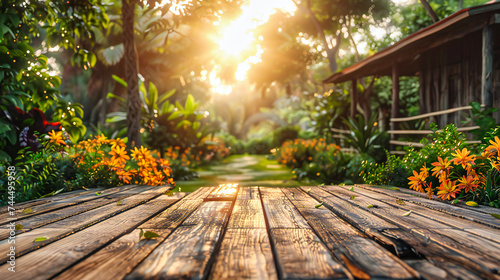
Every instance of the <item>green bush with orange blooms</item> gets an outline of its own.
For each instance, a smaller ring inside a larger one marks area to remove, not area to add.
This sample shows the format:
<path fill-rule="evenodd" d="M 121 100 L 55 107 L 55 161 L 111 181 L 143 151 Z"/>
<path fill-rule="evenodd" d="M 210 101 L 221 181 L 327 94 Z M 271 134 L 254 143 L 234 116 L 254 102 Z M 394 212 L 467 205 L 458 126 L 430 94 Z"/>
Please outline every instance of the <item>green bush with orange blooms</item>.
<path fill-rule="evenodd" d="M 492 206 L 499 207 L 499 200 L 500 192 L 498 188 L 498 174 L 500 170 L 500 140 L 496 135 L 494 139 L 489 141 L 490 145 L 484 148 L 479 155 L 474 154 L 466 148 L 458 149 L 448 157 L 442 158 L 438 156 L 432 164 L 431 174 L 429 176 L 429 168 L 425 164 L 418 172 L 413 169 L 413 176 L 408 177 L 410 188 L 420 192 L 426 192 L 429 196 L 429 200 L 435 192 L 438 197 L 444 200 L 470 200 Z M 433 177 L 438 179 L 439 184 L 433 187 L 430 181 Z"/>
<path fill-rule="evenodd" d="M 318 182 L 330 183 L 335 182 L 341 182 L 346 179 L 350 179 L 350 174 L 355 172 L 350 172 L 348 165 L 353 156 L 342 153 L 338 145 L 326 143 L 325 139 L 320 138 L 311 140 L 297 139 L 284 142 L 280 148 L 276 149 L 275 153 L 279 162 L 292 168 L 294 173 L 299 180 L 308 178 Z"/>

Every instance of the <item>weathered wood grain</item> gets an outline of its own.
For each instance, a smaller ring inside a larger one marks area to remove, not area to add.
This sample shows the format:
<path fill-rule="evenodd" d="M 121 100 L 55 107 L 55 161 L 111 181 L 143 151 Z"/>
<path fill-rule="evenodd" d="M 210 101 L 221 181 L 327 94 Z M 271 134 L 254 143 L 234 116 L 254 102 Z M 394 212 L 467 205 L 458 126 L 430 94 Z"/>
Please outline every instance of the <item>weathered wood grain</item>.
<path fill-rule="evenodd" d="M 205 198 L 217 188 L 215 187 L 202 187 L 191 193 L 187 195 L 184 199 L 190 200 L 203 199 Z"/>
<path fill-rule="evenodd" d="M 446 213 L 462 218 L 466 219 L 487 225 L 495 228 L 500 229 L 500 219 L 497 219 L 492 216 L 488 214 L 469 209 L 461 208 L 450 204 L 444 203 L 438 201 L 430 200 L 421 197 L 413 196 L 405 193 L 379 188 L 369 188 L 375 192 L 379 192 L 408 201 L 412 203 L 415 203 L 428 208 Z"/>
<path fill-rule="evenodd" d="M 127 190 L 137 186 L 127 185 L 129 186 L 122 186 L 109 189 L 103 190 L 100 195 L 96 195 L 95 192 L 85 194 L 74 197 L 67 198 L 62 200 L 53 201 L 45 204 L 38 205 L 31 207 L 26 207 L 20 208 L 14 211 L 15 215 L 14 217 L 18 219 L 18 221 L 33 216 L 63 208 L 68 206 L 77 204 L 96 199 L 101 199 L 112 194 Z M 8 224 L 7 218 L 11 217 L 8 212 L 0 215 L 0 225 Z M 24 210 L 29 208 L 33 211 L 30 213 L 23 213 Z"/>
<path fill-rule="evenodd" d="M 283 228 L 310 228 L 306 220 L 302 217 L 298 211 L 291 203 L 281 191 L 279 188 L 262 188 L 261 186 L 260 190 L 262 197 L 262 202 L 269 224 L 270 229 Z"/>
<path fill-rule="evenodd" d="M 144 231 L 149 230 L 160 235 L 159 237 L 149 240 L 143 239 L 139 240 L 140 229 L 136 229 L 129 233 L 124 235 L 118 239 L 62 273 L 53 279 L 64 280 L 70 279 L 75 280 L 96 280 L 121 279 L 131 272 L 134 267 L 141 261 L 152 251 L 171 233 L 172 229 L 144 229 Z"/>
<path fill-rule="evenodd" d="M 209 263 L 213 261 L 215 249 L 220 242 L 225 224 L 229 215 L 230 207 L 226 207 L 232 202 L 220 201 L 204 202 L 192 215 L 199 216 L 206 216 L 208 219 L 195 219 L 199 223 L 195 224 L 186 221 L 179 227 L 140 264 L 124 279 L 201 279 L 207 277 Z M 208 213 L 209 210 L 215 213 Z"/>
<path fill-rule="evenodd" d="M 155 187 L 146 186 L 145 187 L 129 189 L 124 191 L 101 198 L 70 206 L 57 210 L 48 212 L 30 217 L 17 222 L 19 224 L 23 226 L 23 230 L 16 231 L 16 234 L 20 234 L 26 231 L 34 229 L 84 212 L 112 203 L 119 201 L 138 193 L 150 190 Z M 0 240 L 7 238 L 9 235 L 10 230 L 8 229 L 8 225 L 0 227 Z"/>
<path fill-rule="evenodd" d="M 376 279 L 380 278 L 393 279 L 411 279 L 419 275 L 416 272 L 392 254 L 373 241 L 364 237 L 362 233 L 330 211 L 324 208 L 316 208 L 310 206 L 318 204 L 318 201 L 307 195 L 299 189 L 287 189 L 283 190 L 290 200 L 298 209 L 328 248 L 333 253 L 337 260 L 347 267 L 353 276 L 360 279 Z"/>
<path fill-rule="evenodd" d="M 218 188 L 208 195 L 204 200 L 207 201 L 234 201 L 235 198 L 238 192 L 238 188 L 239 188 L 237 184 L 220 184 Z"/>
<path fill-rule="evenodd" d="M 251 199 L 247 199 L 241 200 L 238 198 L 235 203 L 227 228 L 266 228 L 266 227 L 262 205 L 260 200 Z"/>
<path fill-rule="evenodd" d="M 164 196 L 160 197 L 104 221 L 43 247 L 17 259 L 18 263 L 16 275 L 19 279 L 47 279 L 56 275 L 93 252 L 103 247 L 109 242 L 120 237 L 159 212 L 166 208 L 177 200 Z M 8 263 L 0 266 L 0 278 L 5 279 L 6 275 Z"/>
<path fill-rule="evenodd" d="M 266 228 L 248 228 L 244 229 L 230 228 L 226 232 L 211 272 L 210 279 L 216 280 L 221 279 L 278 279 L 270 244 Z"/>
<path fill-rule="evenodd" d="M 500 235 L 498 230 L 480 223 L 475 222 L 445 213 L 430 209 L 420 205 L 399 200 L 391 196 L 384 194 L 375 192 L 368 189 L 358 187 L 354 187 L 354 191 L 355 193 L 364 195 L 381 201 L 392 206 L 403 209 L 407 211 L 411 210 L 414 213 L 453 227 L 466 231 L 496 242 L 500 243 Z M 331 189 L 331 187 L 326 187 L 326 189 Z"/>
<path fill-rule="evenodd" d="M 208 221 L 211 221 L 211 223 L 225 223 L 230 209 L 232 204 L 230 201 L 206 201 L 188 217 L 182 222 L 181 226 L 188 226 L 193 225 L 204 224 Z"/>
<path fill-rule="evenodd" d="M 34 206 L 43 204 L 47 203 L 77 196 L 89 193 L 95 193 L 95 192 L 104 190 L 104 188 L 96 188 L 91 190 L 87 190 L 81 189 L 63 193 L 53 196 L 42 198 L 32 200 L 18 203 L 15 204 L 16 208 L 22 209 L 29 208 Z M 0 207 L 0 214 L 5 213 L 8 211 L 8 206 L 4 206 Z"/>
<path fill-rule="evenodd" d="M 259 190 L 258 187 L 254 186 L 250 187 L 240 187 L 239 190 L 237 197 L 238 200 L 255 199 L 259 200 L 260 198 Z"/>
<path fill-rule="evenodd" d="M 160 195 L 171 187 L 162 187 L 141 193 L 125 199 L 122 205 L 118 205 L 114 203 L 70 217 L 16 236 L 16 251 L 18 257 L 63 238 L 68 235 L 97 223 L 119 213 L 121 213 L 148 201 Z M 10 246 L 7 239 L 0 241 L 0 250 L 7 250 Z M 170 198 L 169 203 L 171 201 L 175 202 L 183 196 L 181 193 L 173 197 L 163 196 L 166 198 Z M 34 243 L 32 236 L 41 237 L 47 237 L 48 239 L 44 241 Z M 7 259 L 7 256 L 0 255 L 0 261 L 2 262 Z M 25 235 L 29 232 L 29 235 Z"/>
<path fill-rule="evenodd" d="M 283 279 L 348 279 L 349 272 L 333 259 L 332 255 L 321 241 L 313 232 L 311 229 L 289 229 L 271 229 L 271 239 L 274 244 L 277 266 Z"/>
<path fill-rule="evenodd" d="M 493 256 L 485 253 L 476 251 L 480 244 L 495 243 L 470 234 L 469 239 L 478 239 L 478 244 L 472 244 L 458 240 L 454 240 L 444 234 L 438 234 L 438 232 L 445 232 L 444 229 L 452 229 L 451 227 L 431 220 L 419 215 L 402 216 L 406 212 L 379 201 L 366 196 L 360 195 L 354 199 L 350 199 L 352 192 L 344 190 L 340 187 L 329 187 L 329 189 L 333 189 L 336 196 L 345 200 L 377 216 L 397 224 L 415 237 L 415 233 L 424 240 L 429 239 L 435 243 L 434 247 L 439 247 L 441 250 L 440 256 L 456 257 L 461 259 L 461 264 L 468 262 L 468 266 L 483 270 L 485 275 L 499 268 L 497 264 L 500 260 Z M 378 206 L 375 208 L 366 208 L 369 204 Z M 420 244 L 415 249 L 420 250 L 424 244 Z M 426 234 L 419 234 L 424 230 Z"/>

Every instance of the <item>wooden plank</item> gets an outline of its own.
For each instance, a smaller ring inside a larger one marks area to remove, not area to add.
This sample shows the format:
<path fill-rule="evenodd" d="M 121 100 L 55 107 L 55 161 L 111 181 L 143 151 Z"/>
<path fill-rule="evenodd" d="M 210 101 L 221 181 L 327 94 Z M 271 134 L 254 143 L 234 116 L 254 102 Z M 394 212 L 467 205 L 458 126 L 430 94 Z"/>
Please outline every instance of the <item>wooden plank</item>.
<path fill-rule="evenodd" d="M 184 200 L 189 199 L 187 200 L 196 199 L 203 199 L 207 197 L 208 195 L 209 194 L 217 188 L 214 187 L 203 187 L 196 190 L 196 191 L 191 193 L 182 200 Z"/>
<path fill-rule="evenodd" d="M 355 277 L 361 279 L 412 279 L 419 276 L 414 270 L 375 242 L 366 238 L 362 233 L 330 211 L 322 207 L 318 209 L 311 205 L 317 205 L 319 202 L 303 192 L 299 194 L 295 191 L 301 191 L 295 188 L 293 192 L 291 189 L 283 189 L 283 191 L 298 209 L 338 261 L 342 263 L 351 273 Z M 292 192 L 296 194 L 291 196 Z"/>
<path fill-rule="evenodd" d="M 237 199 L 230 218 L 227 228 L 239 228 L 243 229 L 256 228 L 261 228 L 265 229 L 266 227 L 262 205 L 260 200 L 251 199 L 247 199 L 243 200 Z"/>
<path fill-rule="evenodd" d="M 349 272 L 333 259 L 332 255 L 321 241 L 314 233 L 311 229 L 299 228 L 288 228 L 286 229 L 270 229 L 271 239 L 274 245 L 277 267 L 283 279 L 349 279 L 350 275 Z"/>
<path fill-rule="evenodd" d="M 217 246 L 221 239 L 225 221 L 227 221 L 229 214 L 231 202 L 223 201 L 204 202 L 193 214 L 196 216 L 207 216 L 206 220 L 197 220 L 201 223 L 195 224 L 186 221 L 178 228 L 124 279 L 199 279 L 206 278 L 210 262 L 214 259 L 213 255 Z M 208 213 L 210 211 L 219 213 Z"/>
<path fill-rule="evenodd" d="M 411 203 L 406 203 L 391 196 L 384 194 L 375 192 L 368 189 L 357 187 L 352 188 L 356 194 L 357 193 L 374 198 L 392 206 L 403 209 L 407 211 L 411 210 L 415 214 L 423 216 L 428 218 L 448 225 L 452 227 L 466 231 L 496 242 L 500 244 L 500 235 L 498 230 L 488 226 L 444 213 L 427 208 L 423 206 Z"/>
<path fill-rule="evenodd" d="M 486 275 L 498 268 L 499 259 L 492 255 L 487 254 L 484 252 L 478 252 L 478 249 L 483 251 L 488 249 L 479 247 L 481 244 L 494 243 L 475 236 L 469 238 L 478 240 L 478 244 L 471 244 L 455 239 L 450 239 L 450 237 L 439 233 L 444 231 L 444 229 L 451 229 L 451 227 L 431 220 L 418 215 L 402 216 L 406 211 L 393 207 L 382 202 L 362 195 L 356 196 L 355 199 L 350 199 L 352 193 L 341 188 L 332 186 L 328 189 L 334 189 L 334 195 L 347 201 L 377 216 L 397 224 L 408 232 L 415 233 L 420 236 L 419 240 L 424 240 L 424 244 L 432 241 L 436 243 L 436 246 L 441 247 L 443 252 L 440 256 L 456 257 L 460 259 L 460 263 L 482 271 L 481 274 Z M 370 204 L 376 206 L 372 208 L 366 208 Z M 416 248 L 418 250 L 422 248 L 422 244 Z M 425 231 L 424 235 L 419 233 Z"/>
<path fill-rule="evenodd" d="M 234 201 L 238 192 L 238 184 L 220 184 L 218 188 L 208 195 L 205 199 L 205 201 Z"/>
<path fill-rule="evenodd" d="M 459 217 L 490 226 L 495 228 L 500 229 L 500 220 L 495 218 L 488 214 L 484 213 L 480 213 L 474 210 L 467 209 L 458 207 L 438 201 L 430 200 L 421 197 L 417 197 L 407 194 L 381 188 L 372 188 L 361 185 L 359 186 L 364 187 L 374 191 L 390 195 L 390 196 L 421 205 L 425 207 L 446 213 Z"/>
<path fill-rule="evenodd" d="M 410 117 L 400 118 L 391 118 L 390 122 L 403 122 L 426 118 L 434 116 L 438 116 L 442 115 L 456 112 L 465 110 L 469 110 L 473 108 L 470 106 L 462 106 L 464 107 L 459 107 L 446 110 L 438 111 L 419 115 Z M 483 103 L 481 106 L 483 109 L 485 106 Z"/>
<path fill-rule="evenodd" d="M 181 226 L 188 226 L 193 225 L 204 224 L 208 221 L 212 221 L 212 223 L 225 223 L 226 221 L 225 217 L 227 216 L 232 203 L 228 201 L 206 201 L 201 206 L 182 222 Z"/>
<path fill-rule="evenodd" d="M 267 220 L 268 220 L 270 229 L 283 228 L 310 228 L 306 220 L 302 217 L 298 211 L 291 203 L 282 192 L 279 188 L 266 188 L 260 187 L 260 191 L 262 196 L 262 204 L 263 204 Z"/>
<path fill-rule="evenodd" d="M 107 204 L 113 203 L 144 191 L 147 191 L 155 187 L 148 186 L 144 187 L 130 189 L 98 199 L 93 200 L 67 207 L 57 210 L 48 212 L 30 217 L 17 222 L 19 224 L 23 226 L 23 230 L 16 231 L 16 234 L 20 234 L 26 231 L 46 225 L 93 209 L 98 208 Z M 0 227 L 0 240 L 8 237 L 10 232 L 8 225 Z"/>
<path fill-rule="evenodd" d="M 14 204 L 16 208 L 23 208 L 23 209 L 32 207 L 34 206 L 43 204 L 64 199 L 81 195 L 92 192 L 95 193 L 95 192 L 104 190 L 104 188 L 95 188 L 97 189 L 92 189 L 92 191 L 87 191 L 82 189 L 63 193 L 53 196 L 42 198 L 32 200 L 18 203 Z M 8 206 L 4 206 L 0 207 L 0 214 L 5 213 L 8 211 Z"/>
<path fill-rule="evenodd" d="M 161 243 L 171 233 L 172 229 L 144 229 L 144 231 L 149 230 L 160 235 L 158 238 L 148 240 L 144 239 L 139 240 L 140 229 L 136 229 L 131 232 L 121 237 L 112 243 L 93 254 L 89 257 L 75 265 L 53 279 L 65 280 L 68 279 L 76 280 L 121 279 L 131 272 L 133 268 Z"/>
<path fill-rule="evenodd" d="M 163 242 L 172 231 L 201 204 L 203 198 L 187 200 L 183 199 L 152 219 L 159 218 L 163 220 L 168 219 L 170 213 L 175 217 L 169 219 L 168 225 L 163 222 L 161 227 L 148 228 L 147 224 L 157 224 L 150 220 L 140 225 L 132 232 L 120 238 L 58 276 L 56 279 L 87 279 L 92 280 L 103 279 L 122 279 L 127 274 L 145 258 L 162 242 Z M 153 240 L 138 240 L 140 229 L 157 233 L 161 236 Z M 205 192 L 208 188 L 201 188 L 195 192 Z M 177 211 L 171 211 L 173 207 Z"/>
<path fill-rule="evenodd" d="M 240 187 L 239 190 L 237 197 L 238 200 L 255 199 L 260 200 L 260 196 L 258 187 L 254 186 L 250 187 Z"/>
<path fill-rule="evenodd" d="M 114 240 L 127 233 L 137 226 L 178 200 L 163 195 L 155 199 L 116 216 L 43 247 L 17 259 L 18 263 L 16 275 L 19 279 L 46 279 L 51 278 L 90 254 L 103 247 L 109 242 Z M 0 278 L 7 270 L 8 264 L 4 264 L 0 269 Z"/>
<path fill-rule="evenodd" d="M 277 273 L 272 253 L 269 239 L 266 228 L 229 228 L 226 232 L 211 272 L 210 279 L 263 279 L 278 279 Z"/>
<path fill-rule="evenodd" d="M 426 134 L 431 134 L 435 133 L 434 131 L 430 130 L 388 130 L 387 133 L 392 134 L 401 134 L 405 135 L 410 134 L 423 134 L 428 135 Z M 480 127 L 478 126 L 472 126 L 468 127 L 461 127 L 457 128 L 457 131 L 461 132 L 465 132 L 473 130 L 480 129 Z M 439 133 L 443 131 L 444 130 L 437 130 L 436 133 Z"/>
<path fill-rule="evenodd" d="M 112 194 L 127 190 L 137 186 L 127 185 L 129 186 L 122 186 L 104 190 L 100 192 L 100 195 L 96 195 L 94 192 L 81 195 L 40 205 L 34 206 L 31 208 L 32 212 L 28 213 L 22 213 L 26 208 L 21 208 L 16 210 L 14 216 L 17 220 L 21 220 L 33 216 L 63 208 L 68 206 L 77 204 L 96 199 L 101 199 Z M 7 218 L 13 218 L 7 213 L 3 213 L 5 214 L 0 214 L 0 225 L 8 224 Z"/>
<path fill-rule="evenodd" d="M 154 198 L 160 195 L 171 187 L 162 187 L 135 195 L 124 200 L 123 204 L 119 205 L 112 203 L 105 206 L 76 215 L 22 234 L 16 235 L 16 256 L 20 256 L 63 238 L 68 235 L 97 223 L 117 214 L 128 210 Z M 6 250 L 12 245 L 5 239 L 0 242 L 0 250 Z M 32 236 L 41 237 L 47 237 L 47 240 L 34 243 Z M 184 194 L 178 194 L 173 197 L 163 196 L 170 199 L 174 202 L 181 198 Z M 0 262 L 6 260 L 7 256 L 0 255 Z"/>

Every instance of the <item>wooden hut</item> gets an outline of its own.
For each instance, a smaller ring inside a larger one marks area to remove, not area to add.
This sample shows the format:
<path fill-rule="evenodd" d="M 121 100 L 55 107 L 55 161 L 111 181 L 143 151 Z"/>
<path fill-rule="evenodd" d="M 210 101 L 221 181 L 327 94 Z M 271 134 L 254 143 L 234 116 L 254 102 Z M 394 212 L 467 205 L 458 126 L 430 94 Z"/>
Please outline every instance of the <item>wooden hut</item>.
<path fill-rule="evenodd" d="M 448 123 L 460 124 L 461 117 L 458 111 L 464 110 L 473 101 L 479 102 L 488 107 L 500 108 L 500 2 L 463 9 L 448 17 L 409 36 L 389 47 L 325 79 L 323 83 L 341 83 L 351 81 L 353 86 L 351 92 L 351 113 L 355 114 L 357 98 L 356 85 L 358 79 L 369 76 L 392 76 L 393 85 L 392 92 L 391 131 L 396 129 L 398 121 L 408 119 L 399 117 L 399 76 L 418 76 L 420 83 L 419 93 L 420 99 L 420 113 L 427 117 L 432 116 L 441 127 Z M 495 116 L 500 122 L 500 112 L 496 112 Z"/>

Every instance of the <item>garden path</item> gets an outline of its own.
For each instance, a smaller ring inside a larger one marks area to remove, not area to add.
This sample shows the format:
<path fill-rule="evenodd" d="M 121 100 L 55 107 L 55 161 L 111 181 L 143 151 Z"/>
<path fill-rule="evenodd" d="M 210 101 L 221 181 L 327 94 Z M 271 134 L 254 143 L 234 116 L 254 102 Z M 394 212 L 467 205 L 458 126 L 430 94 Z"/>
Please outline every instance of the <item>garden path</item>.
<path fill-rule="evenodd" d="M 420 279 L 500 279 L 500 219 L 494 217 L 498 208 L 458 206 L 426 199 L 409 190 L 396 191 L 361 185 L 353 186 L 328 186 L 289 188 L 243 187 L 233 184 L 224 184 L 217 187 L 203 187 L 192 193 L 172 193 L 169 187 L 124 186 L 107 190 L 81 191 L 24 203 L 11 216 L 5 208 L 0 209 L 0 226 L 2 235 L 0 243 L 0 279 L 248 279 Z M 9 232 L 7 219 L 14 217 L 23 228 L 15 231 L 15 245 L 8 243 Z M 15 274 L 9 271 L 8 253 L 12 250 L 15 254 Z M 151 239 L 141 238 L 141 231 L 146 237 L 157 236 Z"/>

